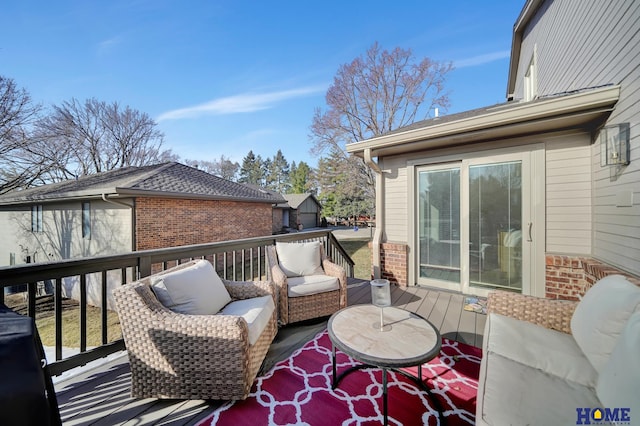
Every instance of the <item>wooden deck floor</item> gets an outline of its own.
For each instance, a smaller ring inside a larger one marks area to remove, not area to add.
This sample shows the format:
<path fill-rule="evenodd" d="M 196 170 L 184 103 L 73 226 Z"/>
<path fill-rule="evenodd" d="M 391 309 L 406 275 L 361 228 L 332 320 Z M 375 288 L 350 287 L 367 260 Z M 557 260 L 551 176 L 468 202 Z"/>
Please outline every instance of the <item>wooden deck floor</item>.
<path fill-rule="evenodd" d="M 127 357 L 123 355 L 101 366 L 55 384 L 63 425 L 194 425 L 220 404 L 215 401 L 188 401 L 145 399 L 138 400 L 129 398 L 130 373 Z M 415 312 L 432 322 L 446 338 L 481 347 L 486 315 L 463 311 L 464 295 L 417 287 L 403 288 L 393 287 L 392 296 L 393 305 Z M 262 370 L 267 371 L 277 362 L 284 359 L 326 327 L 326 319 L 309 321 L 280 329 L 263 364 Z M 368 281 L 350 280 L 348 299 L 349 305 L 367 303 L 371 301 Z"/>

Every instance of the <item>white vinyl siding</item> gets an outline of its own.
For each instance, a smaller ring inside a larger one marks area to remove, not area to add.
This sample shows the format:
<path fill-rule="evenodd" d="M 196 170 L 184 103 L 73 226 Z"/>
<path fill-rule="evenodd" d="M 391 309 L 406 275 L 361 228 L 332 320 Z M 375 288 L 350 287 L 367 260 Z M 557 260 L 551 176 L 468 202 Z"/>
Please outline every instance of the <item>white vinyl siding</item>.
<path fill-rule="evenodd" d="M 584 135 L 566 136 L 559 140 L 551 140 L 546 143 L 546 179 L 547 233 L 546 252 L 561 253 L 587 255 L 591 255 L 592 213 L 591 194 L 592 190 L 591 179 L 591 158 L 590 135 Z"/>
<path fill-rule="evenodd" d="M 10 265 L 10 253 L 35 253 L 37 262 L 131 252 L 132 248 L 132 231 L 131 208 L 94 200 L 91 203 L 91 216 L 92 222 L 91 239 L 84 239 L 82 232 L 82 204 L 76 201 L 64 203 L 49 203 L 44 206 L 42 217 L 43 231 L 39 233 L 31 233 L 31 206 L 9 207 L 0 207 L 0 233 L 4 239 L 4 244 L 0 245 L 0 266 Z M 21 255 L 17 255 L 15 263 L 23 263 Z"/>
<path fill-rule="evenodd" d="M 385 227 L 386 241 L 406 243 L 409 239 L 408 234 L 408 187 L 407 178 L 406 157 L 384 157 L 383 170 L 392 170 L 392 173 L 384 173 L 385 185 L 385 198 L 384 202 L 385 210 Z"/>
<path fill-rule="evenodd" d="M 630 122 L 631 163 L 625 167 L 600 167 L 600 147 L 597 142 L 589 147 L 591 170 L 591 241 L 590 254 L 598 259 L 640 275 L 640 107 L 640 2 L 632 0 L 617 0 L 605 2 L 594 0 L 545 1 L 524 31 L 514 91 L 516 99 L 524 96 L 524 77 L 535 46 L 536 50 L 538 93 L 541 96 L 609 84 L 621 85 L 620 99 L 604 125 Z M 584 222 L 588 217 L 583 195 L 587 190 L 585 181 L 567 174 L 563 179 L 562 186 L 548 187 L 553 193 L 548 194 L 548 215 L 551 222 L 548 226 L 548 250 L 553 252 L 576 253 L 588 252 L 580 240 L 586 233 L 579 233 L 577 228 L 587 228 Z M 616 197 L 633 192 L 633 207 L 616 207 Z M 570 197 L 575 193 L 576 206 L 569 213 L 563 212 L 560 199 Z M 555 182 L 553 173 L 564 173 L 559 169 L 553 169 L 553 163 L 547 158 L 548 178 Z M 563 220 L 570 229 L 559 229 Z"/>

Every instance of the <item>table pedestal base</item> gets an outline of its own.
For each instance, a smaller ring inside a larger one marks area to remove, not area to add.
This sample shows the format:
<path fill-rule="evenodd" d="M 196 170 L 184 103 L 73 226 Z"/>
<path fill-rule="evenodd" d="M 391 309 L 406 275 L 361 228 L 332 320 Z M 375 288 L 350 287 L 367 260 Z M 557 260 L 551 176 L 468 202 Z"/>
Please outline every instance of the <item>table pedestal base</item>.
<path fill-rule="evenodd" d="M 384 425 L 388 425 L 387 384 L 388 384 L 387 373 L 388 369 L 394 371 L 406 377 L 411 380 L 421 389 L 426 392 L 428 397 L 433 404 L 438 413 L 440 426 L 445 424 L 442 407 L 431 391 L 422 380 L 422 366 L 418 365 L 418 377 L 397 368 L 389 368 L 365 364 L 360 364 L 349 368 L 337 376 L 336 355 L 336 349 L 333 345 L 332 352 L 332 389 L 335 389 L 343 378 L 349 374 L 355 371 L 368 368 L 379 368 L 382 370 L 383 386 L 383 411 Z"/>

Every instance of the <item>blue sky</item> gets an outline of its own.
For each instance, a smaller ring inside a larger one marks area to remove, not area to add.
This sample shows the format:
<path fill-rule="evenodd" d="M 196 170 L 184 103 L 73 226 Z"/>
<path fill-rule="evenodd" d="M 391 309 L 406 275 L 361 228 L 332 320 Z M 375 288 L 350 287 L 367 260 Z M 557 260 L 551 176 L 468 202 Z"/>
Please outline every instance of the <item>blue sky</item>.
<path fill-rule="evenodd" d="M 288 161 L 305 161 L 314 167 L 318 160 L 310 154 L 309 128 L 315 107 L 326 108 L 324 96 L 339 67 L 361 55 L 376 41 L 385 49 L 410 48 L 418 59 L 426 56 L 439 61 L 452 61 L 456 68 L 447 79 L 453 113 L 504 101 L 513 26 L 525 0 L 467 1 L 326 1 L 319 2 L 220 0 L 116 0 L 104 1 L 70 0 L 50 1 L 4 0 L 0 17 L 0 74 L 14 79 L 37 102 L 47 106 L 74 98 L 82 100 L 93 97 L 105 102 L 117 102 L 150 114 L 165 134 L 164 145 L 185 159 L 214 160 L 224 155 L 239 163 L 250 149 L 264 158 L 273 156 L 280 148 Z"/>

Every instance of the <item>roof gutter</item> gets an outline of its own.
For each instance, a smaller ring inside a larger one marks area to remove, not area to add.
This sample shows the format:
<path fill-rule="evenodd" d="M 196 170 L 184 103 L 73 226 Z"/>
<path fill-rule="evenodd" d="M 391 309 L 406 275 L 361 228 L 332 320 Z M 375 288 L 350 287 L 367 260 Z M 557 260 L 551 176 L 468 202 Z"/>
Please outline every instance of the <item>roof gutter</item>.
<path fill-rule="evenodd" d="M 375 230 L 372 242 L 372 255 L 373 277 L 375 279 L 381 278 L 381 248 L 384 224 L 384 199 L 383 195 L 384 191 L 384 182 L 383 171 L 373 159 L 371 153 L 371 148 L 364 149 L 364 162 L 376 173 L 375 202 L 376 215 Z"/>
<path fill-rule="evenodd" d="M 135 207 L 131 204 L 126 203 L 121 201 L 119 201 L 112 199 L 108 198 L 107 194 L 106 193 L 102 193 L 101 195 L 101 199 L 106 202 L 109 203 L 119 205 L 130 208 L 131 208 Z"/>
<path fill-rule="evenodd" d="M 508 129 L 510 138 L 520 132 L 533 130 L 537 133 L 553 130 L 558 130 L 569 123 L 568 119 L 575 118 L 577 122 L 588 121 L 592 117 L 608 112 L 619 99 L 620 85 L 613 85 L 568 95 L 539 99 L 535 101 L 518 103 L 489 109 L 481 114 L 452 121 L 439 123 L 381 136 L 346 145 L 347 152 L 364 157 L 367 149 L 371 150 L 369 155 L 378 156 L 391 148 L 397 151 L 400 146 L 407 145 L 415 142 L 440 141 L 439 146 L 459 144 L 473 134 L 479 138 L 490 139 L 501 129 Z"/>

